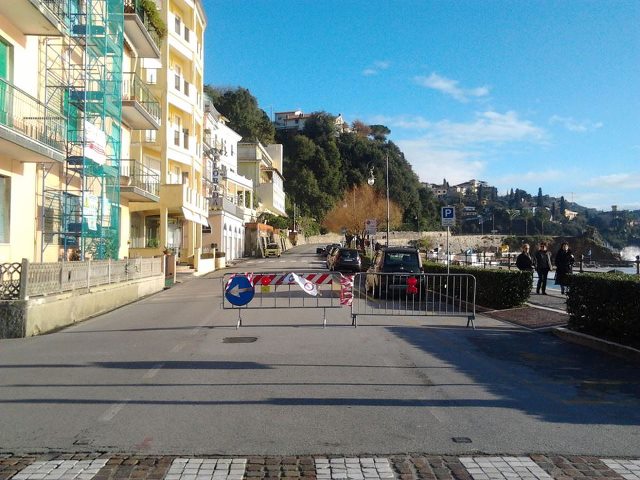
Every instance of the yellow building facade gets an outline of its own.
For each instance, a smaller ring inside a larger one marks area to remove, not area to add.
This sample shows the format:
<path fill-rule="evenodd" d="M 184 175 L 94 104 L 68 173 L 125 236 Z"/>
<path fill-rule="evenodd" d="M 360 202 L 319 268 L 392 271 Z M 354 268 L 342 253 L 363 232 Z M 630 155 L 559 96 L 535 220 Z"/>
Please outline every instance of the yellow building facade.
<path fill-rule="evenodd" d="M 202 193 L 202 101 L 204 13 L 199 1 L 167 0 L 158 3 L 167 33 L 138 0 L 18 0 L 0 3 L 0 262 L 16 262 L 23 258 L 37 262 L 53 262 L 63 260 L 157 255 L 166 247 L 173 248 L 186 260 L 201 248 L 201 229 L 206 220 L 207 205 Z"/>

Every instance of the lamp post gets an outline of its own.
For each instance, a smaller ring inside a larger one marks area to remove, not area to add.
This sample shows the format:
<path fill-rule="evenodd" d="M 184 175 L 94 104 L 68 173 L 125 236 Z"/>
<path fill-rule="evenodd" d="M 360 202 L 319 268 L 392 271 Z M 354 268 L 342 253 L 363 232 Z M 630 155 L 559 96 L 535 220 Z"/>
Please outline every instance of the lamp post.
<path fill-rule="evenodd" d="M 388 153 L 386 156 L 386 194 L 387 212 L 386 235 L 386 246 L 389 247 L 389 236 L 390 218 L 390 214 L 389 191 L 389 178 L 388 157 Z"/>
<path fill-rule="evenodd" d="M 389 237 L 390 215 L 390 210 L 389 187 L 389 171 L 388 164 L 389 166 L 388 153 L 386 156 L 386 246 L 389 247 Z M 367 181 L 370 186 L 374 186 L 375 180 L 373 173 L 373 165 L 369 170 L 369 177 Z"/>

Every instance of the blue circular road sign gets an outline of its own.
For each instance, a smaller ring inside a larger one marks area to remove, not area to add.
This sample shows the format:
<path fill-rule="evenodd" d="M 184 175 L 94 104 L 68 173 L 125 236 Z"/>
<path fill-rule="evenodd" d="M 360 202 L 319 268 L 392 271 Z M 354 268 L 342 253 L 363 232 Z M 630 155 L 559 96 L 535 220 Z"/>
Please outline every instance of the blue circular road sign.
<path fill-rule="evenodd" d="M 225 290 L 225 298 L 232 304 L 236 306 L 242 306 L 248 304 L 253 299 L 255 292 L 254 286 L 246 276 L 235 276 L 229 281 Z"/>

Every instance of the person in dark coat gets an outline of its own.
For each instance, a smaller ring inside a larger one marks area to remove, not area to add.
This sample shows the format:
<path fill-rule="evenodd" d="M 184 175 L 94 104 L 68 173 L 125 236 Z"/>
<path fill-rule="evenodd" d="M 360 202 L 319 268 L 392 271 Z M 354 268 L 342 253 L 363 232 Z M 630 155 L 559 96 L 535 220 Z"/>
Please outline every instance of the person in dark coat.
<path fill-rule="evenodd" d="M 538 280 L 536 288 L 536 293 L 546 295 L 546 288 L 548 273 L 552 270 L 553 266 L 550 253 L 548 251 L 546 242 L 541 242 L 538 250 L 535 255 L 534 260 L 535 268 L 538 275 Z"/>
<path fill-rule="evenodd" d="M 522 253 L 517 256 L 516 262 L 516 266 L 519 270 L 524 271 L 534 271 L 534 261 L 530 254 L 530 245 L 526 243 L 522 247 Z"/>
<path fill-rule="evenodd" d="M 563 242 L 555 257 L 556 274 L 555 277 L 555 284 L 561 286 L 561 293 L 564 294 L 568 292 L 568 276 L 572 273 L 572 269 L 575 261 L 575 258 L 571 251 L 567 242 Z"/>

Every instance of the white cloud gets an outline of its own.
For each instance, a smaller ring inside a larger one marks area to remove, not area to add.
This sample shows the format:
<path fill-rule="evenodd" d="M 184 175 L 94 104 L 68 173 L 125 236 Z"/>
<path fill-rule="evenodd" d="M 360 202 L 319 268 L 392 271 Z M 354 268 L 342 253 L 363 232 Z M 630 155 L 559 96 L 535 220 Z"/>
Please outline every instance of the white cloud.
<path fill-rule="evenodd" d="M 372 66 L 366 68 L 362 71 L 362 75 L 367 76 L 372 76 L 377 75 L 380 71 L 388 69 L 390 66 L 390 62 L 383 60 L 377 60 L 379 61 L 374 61 Z"/>
<path fill-rule="evenodd" d="M 640 189 L 640 173 L 620 173 L 616 174 L 610 174 L 592 178 L 583 184 L 586 186 L 600 188 L 629 189 Z"/>
<path fill-rule="evenodd" d="M 408 115 L 390 116 L 379 115 L 372 118 L 372 123 L 384 124 L 393 130 L 395 128 L 410 130 L 421 130 L 425 132 L 425 136 L 435 143 L 452 146 L 488 144 L 502 144 L 510 142 L 525 142 L 544 143 L 548 136 L 547 132 L 530 121 L 519 118 L 516 112 L 510 111 L 502 113 L 492 111 L 476 112 L 475 119 L 469 122 L 454 122 L 446 119 L 436 122 L 432 122 L 421 116 Z"/>
<path fill-rule="evenodd" d="M 572 132 L 582 133 L 587 132 L 593 131 L 603 127 L 603 122 L 593 122 L 589 120 L 578 121 L 572 117 L 562 117 L 557 115 L 553 115 L 549 120 L 549 123 L 553 125 L 559 124 L 568 130 Z"/>
<path fill-rule="evenodd" d="M 467 123 L 456 123 L 445 120 L 436 123 L 433 129 L 433 134 L 437 137 L 443 139 L 452 144 L 470 144 L 491 143 L 502 144 L 508 142 L 544 142 L 547 137 L 546 131 L 527 120 L 520 119 L 516 112 L 509 111 L 504 114 L 492 111 L 478 112 L 474 121 Z"/>
<path fill-rule="evenodd" d="M 486 165 L 476 152 L 469 151 L 441 148 L 433 144 L 429 139 L 421 138 L 422 139 L 403 140 L 397 142 L 403 152 L 421 181 L 439 183 L 444 177 L 452 184 L 463 182 L 472 178 L 481 178 Z"/>
<path fill-rule="evenodd" d="M 469 89 L 461 88 L 458 81 L 446 78 L 434 73 L 427 77 L 423 76 L 415 76 L 414 81 L 419 85 L 439 91 L 448 95 L 461 102 L 465 103 L 469 102 L 471 98 L 478 98 L 487 96 L 489 94 L 490 90 L 488 86 L 477 87 Z"/>

